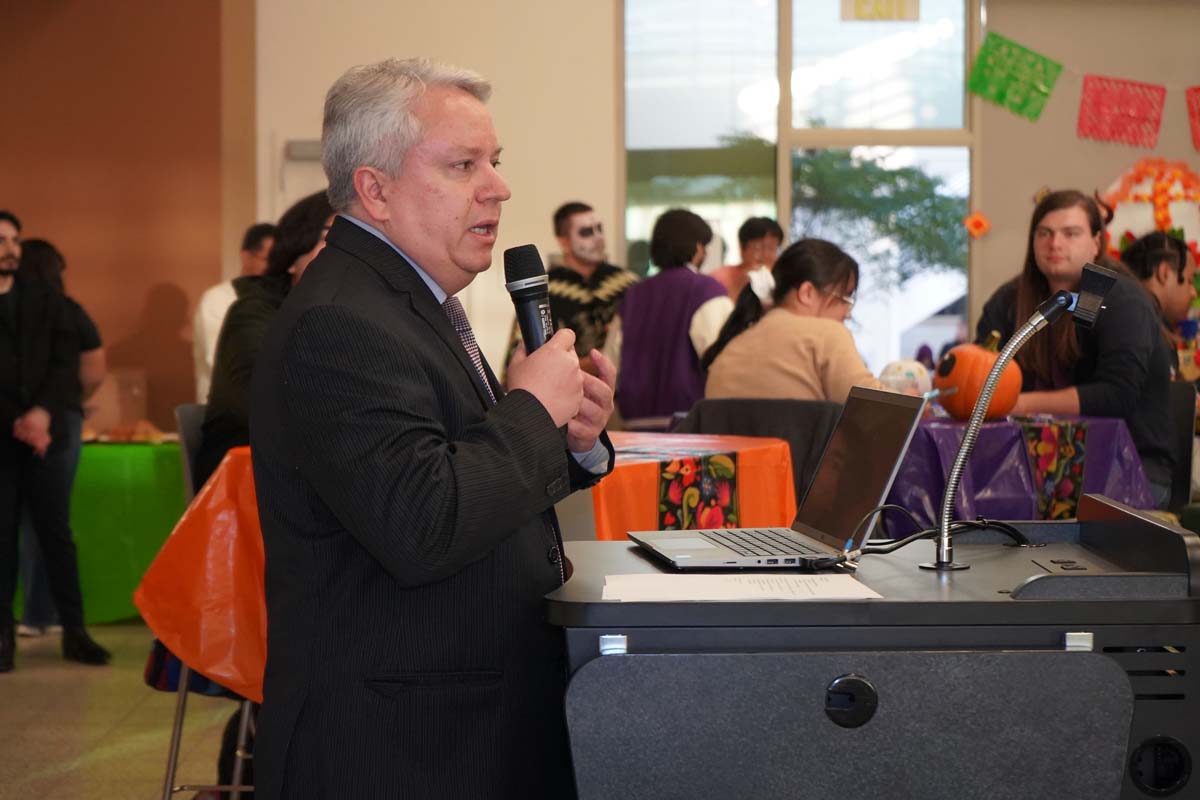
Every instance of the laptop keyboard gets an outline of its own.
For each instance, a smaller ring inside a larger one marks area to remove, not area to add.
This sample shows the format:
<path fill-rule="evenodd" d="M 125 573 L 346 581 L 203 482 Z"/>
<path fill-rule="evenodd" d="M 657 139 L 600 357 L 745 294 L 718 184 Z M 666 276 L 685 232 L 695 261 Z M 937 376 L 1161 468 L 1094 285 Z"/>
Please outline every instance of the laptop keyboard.
<path fill-rule="evenodd" d="M 804 554 L 825 555 L 825 553 L 776 529 L 716 529 L 695 531 L 705 538 L 717 544 L 723 545 L 744 556 L 770 556 Z"/>

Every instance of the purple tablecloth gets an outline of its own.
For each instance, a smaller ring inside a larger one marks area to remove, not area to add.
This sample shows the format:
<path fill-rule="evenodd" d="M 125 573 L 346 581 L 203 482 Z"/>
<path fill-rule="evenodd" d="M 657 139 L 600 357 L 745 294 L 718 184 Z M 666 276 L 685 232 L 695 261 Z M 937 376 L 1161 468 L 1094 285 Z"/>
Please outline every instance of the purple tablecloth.
<path fill-rule="evenodd" d="M 1002 520 L 1031 520 L 1041 518 L 1038 508 L 1039 492 L 1021 424 L 1015 420 L 984 423 L 963 475 L 955 505 L 956 519 L 974 519 L 978 516 Z M 927 419 L 920 424 L 887 501 L 910 509 L 925 525 L 935 525 L 940 511 L 945 483 L 961 441 L 965 422 Z M 1112 418 L 1082 418 L 1069 421 L 1086 423 L 1087 433 L 1082 486 L 1083 493 L 1098 493 L 1136 508 L 1154 508 L 1154 502 L 1139 457 L 1123 420 Z"/>

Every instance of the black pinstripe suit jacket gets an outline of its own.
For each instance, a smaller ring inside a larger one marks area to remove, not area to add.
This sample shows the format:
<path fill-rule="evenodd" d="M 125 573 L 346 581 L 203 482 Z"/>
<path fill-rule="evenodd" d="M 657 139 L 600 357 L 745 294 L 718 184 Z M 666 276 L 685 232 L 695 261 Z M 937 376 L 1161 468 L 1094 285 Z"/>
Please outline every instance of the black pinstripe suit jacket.
<path fill-rule="evenodd" d="M 578 468 L 546 411 L 529 393 L 514 391 L 492 405 L 445 313 L 417 274 L 386 242 L 338 218 L 323 250 L 287 299 L 267 336 L 256 367 L 251 402 L 251 443 L 266 557 L 268 655 L 255 758 L 256 790 L 259 798 L 564 798 L 574 794 L 564 720 L 565 657 L 562 633 L 545 623 L 542 597 L 562 580 L 553 503 L 596 478 Z"/>

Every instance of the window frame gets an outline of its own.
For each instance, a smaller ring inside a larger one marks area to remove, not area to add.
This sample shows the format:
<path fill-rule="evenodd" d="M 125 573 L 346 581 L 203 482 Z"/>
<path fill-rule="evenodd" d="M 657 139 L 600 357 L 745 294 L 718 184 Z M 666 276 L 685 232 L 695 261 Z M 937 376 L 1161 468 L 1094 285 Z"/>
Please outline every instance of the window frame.
<path fill-rule="evenodd" d="M 778 220 L 790 222 L 792 215 L 792 152 L 800 148 L 826 149 L 862 146 L 887 146 L 966 147 L 968 152 L 970 183 L 967 201 L 969 214 L 977 211 L 976 199 L 980 193 L 982 170 L 979 156 L 982 101 L 967 91 L 967 79 L 986 27 L 987 0 L 965 0 L 963 105 L 964 121 L 962 128 L 886 129 L 833 128 L 796 128 L 792 126 L 791 74 L 793 69 L 793 0 L 776 0 L 777 38 L 777 80 L 779 88 L 776 148 L 776 203 Z M 616 186 L 617 217 L 613 240 L 615 252 L 624 253 L 627 247 L 625 220 L 627 204 L 628 152 L 626 147 L 625 64 L 625 0 L 615 2 L 616 70 L 616 144 L 620 169 Z M 967 284 L 968 309 L 974 308 L 972 292 L 975 282 L 977 251 L 972 240 L 968 239 Z"/>
<path fill-rule="evenodd" d="M 854 128 L 796 128 L 792 126 L 793 16 L 793 0 L 777 0 L 778 38 L 777 42 L 779 95 L 776 170 L 778 219 L 788 221 L 787 230 L 792 218 L 792 153 L 798 149 L 847 149 L 858 146 L 888 146 L 967 147 L 970 178 L 970 186 L 967 199 L 968 213 L 975 213 L 982 172 L 978 151 L 980 136 L 981 100 L 967 91 L 967 80 L 986 22 L 986 0 L 965 0 L 963 106 L 965 119 L 961 128 L 868 129 Z M 976 249 L 968 238 L 967 281 L 968 309 L 973 307 L 972 288 L 976 271 Z"/>

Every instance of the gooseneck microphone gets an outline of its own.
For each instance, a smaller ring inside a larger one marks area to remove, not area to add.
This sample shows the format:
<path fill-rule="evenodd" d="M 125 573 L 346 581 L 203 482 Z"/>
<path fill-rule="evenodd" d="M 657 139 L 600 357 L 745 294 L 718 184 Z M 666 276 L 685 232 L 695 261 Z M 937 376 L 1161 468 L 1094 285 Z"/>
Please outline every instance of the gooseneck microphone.
<path fill-rule="evenodd" d="M 549 304 L 548 279 L 540 254 L 534 245 L 529 244 L 507 249 L 504 253 L 505 286 L 512 298 L 526 352 L 530 354 L 554 335 L 554 326 Z"/>
<path fill-rule="evenodd" d="M 1059 291 L 1042 302 L 1027 321 L 1014 332 L 989 371 L 966 426 L 963 437 L 946 481 L 939 520 L 936 548 L 936 561 L 918 564 L 923 569 L 945 571 L 968 569 L 969 565 L 954 561 L 951 528 L 955 500 L 966 463 L 973 449 L 992 397 L 1001 375 L 1016 353 L 1033 335 L 1052 324 L 1065 313 L 1071 313 L 1076 324 L 1085 329 L 1092 328 L 1104 307 L 1104 298 L 1117 279 L 1117 272 L 1088 262 L 1084 266 L 1078 293 Z"/>

